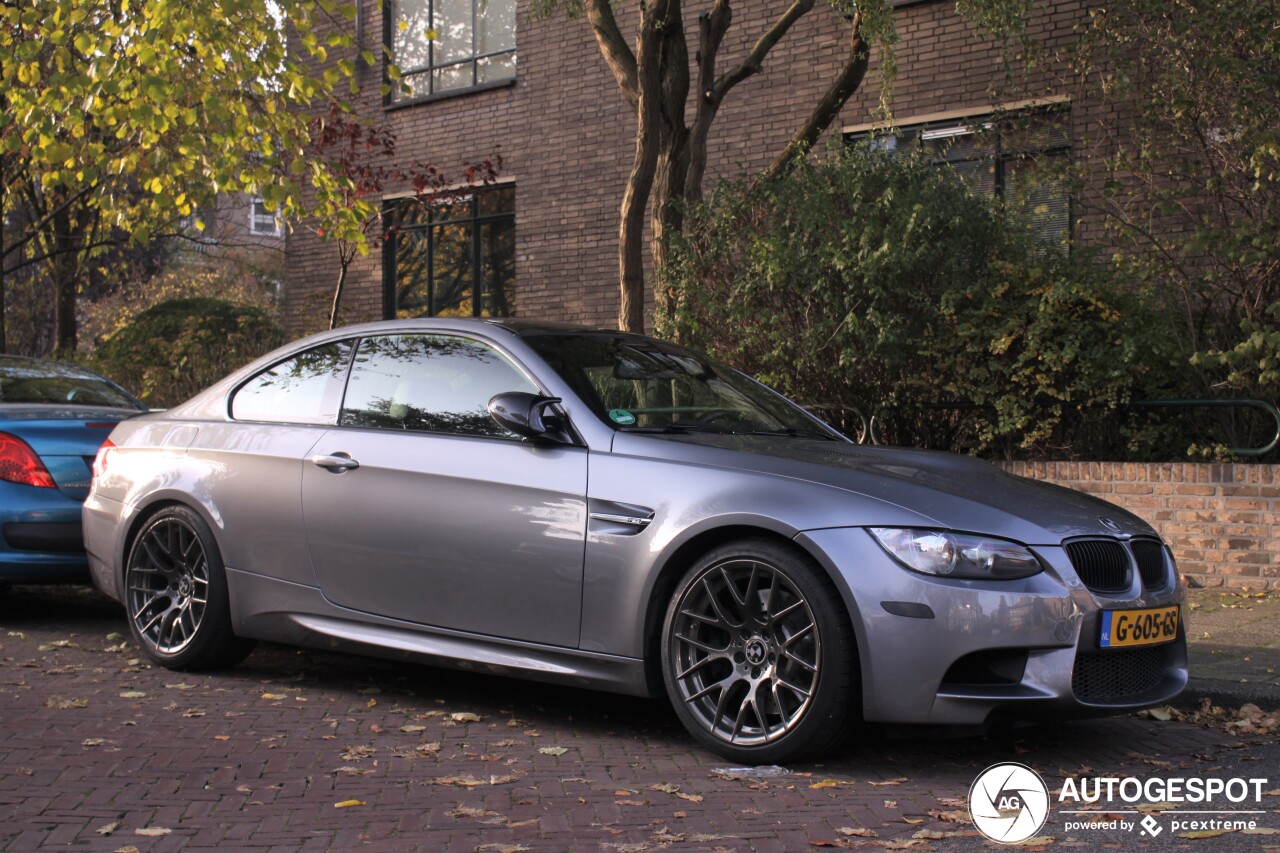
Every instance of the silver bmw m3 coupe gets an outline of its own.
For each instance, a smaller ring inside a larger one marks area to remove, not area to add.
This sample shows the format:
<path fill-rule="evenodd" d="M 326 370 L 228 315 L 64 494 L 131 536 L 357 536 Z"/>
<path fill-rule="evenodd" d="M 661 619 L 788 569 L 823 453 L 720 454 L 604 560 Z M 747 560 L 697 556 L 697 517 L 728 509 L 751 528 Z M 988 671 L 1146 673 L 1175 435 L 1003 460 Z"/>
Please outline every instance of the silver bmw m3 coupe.
<path fill-rule="evenodd" d="M 172 409 L 123 421 L 99 454 L 82 520 L 95 584 L 124 605 L 133 636 L 152 660 L 173 669 L 223 668 L 240 662 L 258 639 L 376 654 L 420 656 L 423 661 L 647 696 L 666 695 L 697 740 L 735 762 L 773 762 L 828 750 L 857 720 L 978 726 L 995 719 L 1113 714 L 1169 701 L 1187 681 L 1181 586 L 1169 550 L 1143 520 L 1095 498 L 1007 475 L 985 462 L 947 454 L 856 445 L 754 380 L 695 352 L 637 335 L 521 321 L 436 319 L 378 323 L 330 331 L 282 348 Z"/>

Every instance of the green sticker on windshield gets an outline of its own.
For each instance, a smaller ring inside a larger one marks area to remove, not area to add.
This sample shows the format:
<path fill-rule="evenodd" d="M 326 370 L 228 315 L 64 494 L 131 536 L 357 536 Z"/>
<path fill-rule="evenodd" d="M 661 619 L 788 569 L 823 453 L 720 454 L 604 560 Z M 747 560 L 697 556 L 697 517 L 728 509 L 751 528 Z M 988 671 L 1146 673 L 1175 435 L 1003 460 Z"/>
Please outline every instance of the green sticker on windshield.
<path fill-rule="evenodd" d="M 619 425 L 631 425 L 635 423 L 636 417 L 631 413 L 625 410 L 617 409 L 609 411 L 609 418 Z"/>

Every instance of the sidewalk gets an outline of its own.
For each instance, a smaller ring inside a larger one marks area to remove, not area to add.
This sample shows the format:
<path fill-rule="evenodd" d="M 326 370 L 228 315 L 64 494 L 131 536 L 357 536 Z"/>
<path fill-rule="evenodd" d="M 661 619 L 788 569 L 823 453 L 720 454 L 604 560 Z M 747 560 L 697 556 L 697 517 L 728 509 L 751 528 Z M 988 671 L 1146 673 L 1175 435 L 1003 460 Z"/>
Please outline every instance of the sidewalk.
<path fill-rule="evenodd" d="M 1204 697 L 1220 705 L 1236 707 L 1251 702 L 1266 710 L 1280 709 L 1280 593 L 1245 592 L 1240 590 L 1201 589 L 1190 591 L 1185 619 L 1189 645 L 1190 683 L 1178 704 L 1195 705 Z"/>

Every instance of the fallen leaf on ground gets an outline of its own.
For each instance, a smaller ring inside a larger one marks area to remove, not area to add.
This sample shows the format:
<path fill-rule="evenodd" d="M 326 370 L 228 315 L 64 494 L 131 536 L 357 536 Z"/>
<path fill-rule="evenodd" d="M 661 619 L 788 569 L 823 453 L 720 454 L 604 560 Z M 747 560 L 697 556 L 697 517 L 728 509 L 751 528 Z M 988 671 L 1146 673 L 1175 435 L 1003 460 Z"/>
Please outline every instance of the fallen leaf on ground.
<path fill-rule="evenodd" d="M 53 696 L 46 700 L 45 707 L 56 709 L 84 708 L 89 706 L 88 700 L 80 699 L 69 699 Z"/>
<path fill-rule="evenodd" d="M 809 789 L 823 789 L 838 788 L 847 785 L 854 784 L 850 781 L 845 781 L 829 778 L 825 778 L 820 781 L 809 785 Z"/>
<path fill-rule="evenodd" d="M 873 838 L 877 837 L 877 833 L 869 828 L 861 827 L 840 827 L 835 830 L 842 835 L 853 837 Z"/>
<path fill-rule="evenodd" d="M 648 786 L 650 790 L 652 790 L 670 794 L 676 794 L 679 790 L 679 786 L 671 783 L 656 783 Z M 572 781 L 570 780 L 561 780 L 564 781 Z M 584 779 L 583 781 L 589 781 Z"/>
<path fill-rule="evenodd" d="M 340 809 L 366 805 L 365 801 L 357 799 L 350 799 L 335 803 L 333 808 L 338 808 Z"/>
<path fill-rule="evenodd" d="M 422 732 L 426 730 L 426 727 L 421 725 L 404 725 L 398 729 L 403 733 L 410 734 Z"/>
<path fill-rule="evenodd" d="M 448 785 L 462 787 L 477 787 L 481 786 L 507 784 L 518 781 L 519 777 L 514 775 L 506 776 L 491 775 L 488 779 L 478 779 L 472 776 L 453 776 L 443 777 L 433 780 L 431 784 L 442 785 Z"/>
<path fill-rule="evenodd" d="M 283 694 L 271 693 L 265 693 L 260 697 L 264 700 L 282 700 L 287 698 L 287 696 Z"/>
<path fill-rule="evenodd" d="M 119 694 L 120 698 L 129 699 L 134 699 L 145 698 L 147 694 L 142 691 L 133 690 L 131 691 L 124 691 Z"/>
<path fill-rule="evenodd" d="M 171 834 L 172 830 L 166 827 L 147 827 L 145 828 L 139 828 L 134 830 L 135 835 L 149 837 L 159 837 Z"/>
<path fill-rule="evenodd" d="M 456 712 L 450 714 L 449 717 L 452 721 L 459 722 L 477 722 L 481 721 L 481 717 L 479 715 L 472 712 Z"/>
<path fill-rule="evenodd" d="M 105 837 L 110 835 L 120 828 L 120 824 L 117 820 L 95 829 L 95 833 Z"/>
<path fill-rule="evenodd" d="M 704 796 L 701 795 L 678 792 L 675 794 L 679 798 L 696 803 L 700 803 L 704 801 Z"/>
<path fill-rule="evenodd" d="M 902 783 L 910 781 L 908 778 L 903 777 L 885 781 L 869 781 L 868 784 L 872 786 L 880 787 L 885 786 L 894 786 L 899 785 Z"/>
<path fill-rule="evenodd" d="M 554 756 L 561 756 L 568 752 L 568 749 L 563 747 L 541 747 L 538 751 L 542 754 Z"/>
<path fill-rule="evenodd" d="M 1202 839 L 1213 838 L 1227 834 L 1233 830 L 1217 829 L 1219 830 L 1200 830 L 1184 832 L 1176 834 L 1179 838 L 1190 839 Z"/>

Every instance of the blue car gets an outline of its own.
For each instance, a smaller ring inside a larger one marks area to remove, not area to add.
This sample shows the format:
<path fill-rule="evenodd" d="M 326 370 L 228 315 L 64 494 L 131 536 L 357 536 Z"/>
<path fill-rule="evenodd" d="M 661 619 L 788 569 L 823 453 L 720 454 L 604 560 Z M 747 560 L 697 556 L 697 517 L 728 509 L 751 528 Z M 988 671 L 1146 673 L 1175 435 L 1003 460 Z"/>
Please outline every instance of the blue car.
<path fill-rule="evenodd" d="M 55 361 L 0 355 L 0 585 L 19 583 L 89 583 L 90 577 L 82 538 L 81 505 L 89 491 L 94 457 L 118 422 L 147 410 L 145 406 L 114 383 L 86 369 Z"/>

